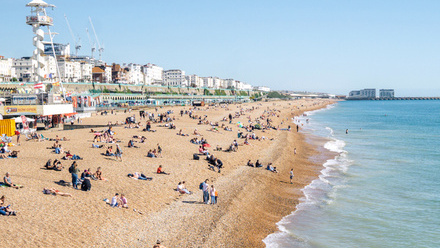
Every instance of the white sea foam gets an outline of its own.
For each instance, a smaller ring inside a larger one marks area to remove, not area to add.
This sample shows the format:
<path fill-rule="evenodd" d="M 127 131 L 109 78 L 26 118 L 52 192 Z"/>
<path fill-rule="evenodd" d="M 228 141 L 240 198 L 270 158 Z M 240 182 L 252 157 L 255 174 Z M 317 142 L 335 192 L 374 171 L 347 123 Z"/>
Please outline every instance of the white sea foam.
<path fill-rule="evenodd" d="M 330 140 L 324 144 L 324 148 L 330 151 L 338 153 L 338 154 L 335 158 L 327 160 L 323 165 L 325 169 L 322 169 L 318 178 L 312 181 L 309 185 L 305 186 L 302 190 L 304 197 L 300 198 L 300 203 L 296 206 L 296 210 L 291 214 L 282 218 L 277 224 L 279 231 L 269 235 L 263 240 L 267 247 L 273 248 L 292 247 L 308 247 L 308 241 L 295 236 L 287 227 L 288 226 L 295 222 L 296 215 L 303 211 L 307 211 L 312 208 L 319 207 L 323 205 L 332 204 L 337 194 L 338 189 L 344 187 L 341 183 L 341 176 L 346 173 L 347 169 L 353 162 L 347 158 L 347 153 L 343 148 L 346 146 L 344 141 L 333 138 L 333 130 L 328 127 L 324 128 L 329 131 Z M 317 110 L 308 112 L 306 118 L 321 110 Z M 327 109 L 333 108 L 335 106 L 329 105 Z"/>

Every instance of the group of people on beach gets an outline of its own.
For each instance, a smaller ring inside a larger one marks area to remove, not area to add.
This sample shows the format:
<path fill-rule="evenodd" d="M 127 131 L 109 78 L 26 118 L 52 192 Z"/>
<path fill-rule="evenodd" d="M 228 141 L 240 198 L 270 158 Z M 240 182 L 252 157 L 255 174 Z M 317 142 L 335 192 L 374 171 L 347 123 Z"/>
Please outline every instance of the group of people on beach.
<path fill-rule="evenodd" d="M 248 109 L 242 108 L 235 112 L 231 113 L 222 120 L 231 124 L 233 119 L 248 116 L 248 125 L 243 124 L 231 127 L 208 119 L 208 115 L 196 115 L 197 111 L 194 109 L 180 111 L 180 118 L 186 115 L 200 125 L 208 125 L 206 131 L 213 131 L 216 133 L 210 135 L 222 135 L 222 133 L 218 134 L 220 129 L 227 131 L 237 130 L 237 135 L 226 149 L 217 146 L 215 154 L 219 155 L 218 151 L 227 152 L 238 152 L 239 146 L 248 145 L 252 142 L 261 141 L 267 139 L 260 133 L 269 130 L 280 130 L 279 126 L 274 128 L 272 118 L 279 117 L 279 111 L 275 109 L 264 110 L 263 114 L 253 120 L 249 114 L 260 108 L 253 107 Z M 51 148 L 55 154 L 63 155 L 64 159 L 75 160 L 69 168 L 69 172 L 72 180 L 71 184 L 73 188 L 85 191 L 91 190 L 91 184 L 90 180 L 97 180 L 106 181 L 100 166 L 94 173 L 90 169 L 80 170 L 76 160 L 81 158 L 77 155 L 71 154 L 69 150 L 66 152 L 60 141 L 68 139 L 59 139 L 57 135 L 55 142 Z M 205 156 L 208 163 L 208 169 L 220 172 L 224 165 L 222 160 L 216 157 L 209 149 L 210 145 L 206 139 L 197 128 L 192 132 L 185 133 L 181 128 L 176 134 L 183 137 L 174 137 L 177 139 L 183 139 L 188 140 L 193 144 L 198 145 L 198 155 Z M 117 160 L 122 161 L 122 150 L 119 144 L 121 141 L 116 137 L 115 133 L 112 129 L 112 125 L 109 125 L 108 129 L 98 132 L 92 129 L 93 137 L 92 148 L 102 148 L 107 146 L 103 155 L 113 157 Z M 147 118 L 146 127 L 143 131 L 151 131 L 152 123 L 165 123 L 165 127 L 172 129 L 176 129 L 175 118 L 172 111 L 167 111 L 163 113 L 158 113 L 156 108 L 156 113 L 143 111 L 141 118 Z M 210 204 L 214 205 L 218 203 L 218 192 L 214 185 L 209 184 L 211 180 L 207 179 L 200 184 L 199 188 L 202 192 L 202 202 L 206 204 Z M 111 207 L 128 208 L 128 201 L 125 195 L 117 193 L 108 202 Z M 44 167 L 48 170 L 62 171 L 64 168 L 61 159 L 48 159 Z M 127 144 L 127 148 L 136 148 L 143 143 L 147 143 L 147 137 L 137 135 L 130 138 Z M 15 215 L 16 211 L 11 210 L 10 206 L 4 206 L 5 196 L 0 199 L 0 214 L 5 215 Z M 52 187 L 43 188 L 43 194 L 57 195 L 71 197 L 73 196 L 69 193 L 64 193 Z M 162 148 L 158 143 L 157 148 L 149 149 L 146 156 L 150 158 L 155 158 L 162 157 Z M 177 184 L 176 191 L 183 195 L 192 194 L 190 190 L 186 188 L 186 181 L 181 181 Z M 152 180 L 153 178 L 138 172 L 128 174 L 128 177 L 141 180 Z M 8 172 L 4 179 L 4 184 L 13 188 L 19 188 L 23 186 L 13 184 Z M 254 164 L 250 158 L 246 165 L 256 168 L 264 167 L 258 158 Z M 169 175 L 169 171 L 165 172 L 163 166 L 159 165 L 156 170 L 156 174 Z M 274 173 L 278 173 L 277 168 L 268 163 L 266 169 Z M 134 116 L 131 116 L 128 125 L 142 125 L 134 123 Z M 293 177 L 293 168 L 290 172 L 290 183 L 292 183 Z M 113 143 L 116 147 L 113 151 Z M 173 135 L 177 131 L 172 131 Z M 41 134 L 38 139 L 42 139 Z M 290 132 L 290 125 L 288 129 Z M 223 160 L 228 161 L 222 157 Z"/>
<path fill-rule="evenodd" d="M 201 183 L 199 187 L 200 191 L 201 189 L 203 193 L 203 203 L 208 204 L 217 204 L 218 202 L 218 193 L 213 184 L 210 187 L 209 183 L 208 185 L 209 179 L 207 179 Z M 209 201 L 210 200 L 212 201 Z"/>

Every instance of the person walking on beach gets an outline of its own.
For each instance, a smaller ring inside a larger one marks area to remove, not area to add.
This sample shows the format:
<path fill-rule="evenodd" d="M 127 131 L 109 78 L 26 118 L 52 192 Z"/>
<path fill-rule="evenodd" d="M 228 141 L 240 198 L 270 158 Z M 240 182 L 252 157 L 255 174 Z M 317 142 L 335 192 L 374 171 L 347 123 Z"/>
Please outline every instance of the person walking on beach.
<path fill-rule="evenodd" d="M 117 161 L 119 158 L 122 163 L 122 150 L 119 145 L 120 144 L 116 144 L 116 148 L 115 157 Z"/>
<path fill-rule="evenodd" d="M 20 138 L 20 132 L 16 130 L 15 133 L 15 134 L 17 137 L 17 144 L 20 144 L 20 140 L 19 142 Z"/>
<path fill-rule="evenodd" d="M 290 183 L 292 184 L 293 183 L 292 180 L 294 176 L 293 171 L 293 167 L 290 172 Z"/>

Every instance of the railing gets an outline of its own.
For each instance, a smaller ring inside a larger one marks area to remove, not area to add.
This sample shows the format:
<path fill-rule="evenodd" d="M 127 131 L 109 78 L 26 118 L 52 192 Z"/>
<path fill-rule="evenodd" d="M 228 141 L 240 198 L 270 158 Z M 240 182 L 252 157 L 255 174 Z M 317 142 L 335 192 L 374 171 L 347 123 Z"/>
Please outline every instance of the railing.
<path fill-rule="evenodd" d="M 26 23 L 29 24 L 38 24 L 49 25 L 53 25 L 53 18 L 48 16 L 27 16 L 26 19 Z"/>

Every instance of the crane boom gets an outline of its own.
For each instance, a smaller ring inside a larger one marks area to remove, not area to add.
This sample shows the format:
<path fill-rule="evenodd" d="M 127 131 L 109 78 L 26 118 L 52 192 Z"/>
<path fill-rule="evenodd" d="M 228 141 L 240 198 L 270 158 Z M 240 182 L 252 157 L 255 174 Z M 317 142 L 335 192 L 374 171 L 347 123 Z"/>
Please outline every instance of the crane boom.
<path fill-rule="evenodd" d="M 93 43 L 91 38 L 89 32 L 88 28 L 86 28 L 86 32 L 88 37 L 91 48 L 91 55 L 92 59 L 94 58 L 93 55 L 94 52 L 96 48 L 95 49 L 95 44 Z"/>
<path fill-rule="evenodd" d="M 89 19 L 92 29 L 94 33 L 94 35 L 98 44 L 99 58 L 101 61 L 102 53 L 104 50 L 103 46 L 102 48 L 100 43 L 94 27 L 91 17 L 89 15 Z"/>
<path fill-rule="evenodd" d="M 74 42 L 75 42 L 75 46 L 76 56 L 78 55 L 78 50 L 80 50 L 81 46 L 79 43 L 80 43 L 80 38 L 78 38 L 78 41 L 76 40 L 73 32 L 71 28 L 70 24 L 66 15 L 64 14 L 65 19 L 70 33 Z"/>

